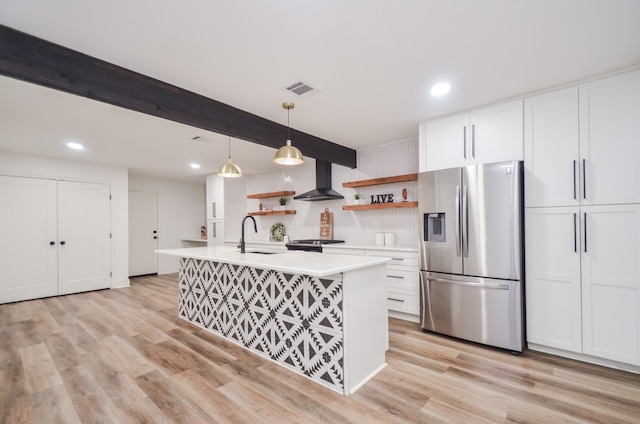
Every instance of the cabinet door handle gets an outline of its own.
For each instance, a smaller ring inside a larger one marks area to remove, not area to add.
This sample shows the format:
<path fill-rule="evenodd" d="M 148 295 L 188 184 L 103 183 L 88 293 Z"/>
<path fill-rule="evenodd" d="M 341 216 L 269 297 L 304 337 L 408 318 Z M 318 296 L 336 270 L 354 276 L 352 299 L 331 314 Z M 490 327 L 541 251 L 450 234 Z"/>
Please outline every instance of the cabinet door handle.
<path fill-rule="evenodd" d="M 404 303 L 406 301 L 403 299 L 391 298 L 389 297 L 386 299 L 393 301 Z"/>
<path fill-rule="evenodd" d="M 54 246 L 56 244 L 55 241 L 50 241 L 49 245 L 50 244 L 52 246 Z"/>
<path fill-rule="evenodd" d="M 472 146 L 471 150 L 472 154 L 472 156 L 475 160 L 475 124 L 472 124 L 472 132 L 471 136 Z"/>
<path fill-rule="evenodd" d="M 575 213 L 573 214 L 574 228 L 574 252 L 578 253 L 577 252 L 577 214 Z"/>
<path fill-rule="evenodd" d="M 60 245 L 64 245 L 67 243 L 65 241 L 61 241 L 60 244 Z"/>
<path fill-rule="evenodd" d="M 573 160 L 573 198 L 576 199 L 577 199 L 577 186 L 576 175 L 577 161 L 575 160 Z"/>
<path fill-rule="evenodd" d="M 584 223 L 583 221 L 584 231 L 584 252 L 587 253 L 587 214 L 585 211 L 583 218 L 584 216 Z"/>
<path fill-rule="evenodd" d="M 586 171 L 586 159 L 583 159 L 583 198 L 586 199 L 587 199 L 587 195 L 586 182 L 587 178 Z"/>
<path fill-rule="evenodd" d="M 467 126 L 464 126 L 463 129 L 463 152 L 464 158 L 466 161 L 467 157 Z"/>

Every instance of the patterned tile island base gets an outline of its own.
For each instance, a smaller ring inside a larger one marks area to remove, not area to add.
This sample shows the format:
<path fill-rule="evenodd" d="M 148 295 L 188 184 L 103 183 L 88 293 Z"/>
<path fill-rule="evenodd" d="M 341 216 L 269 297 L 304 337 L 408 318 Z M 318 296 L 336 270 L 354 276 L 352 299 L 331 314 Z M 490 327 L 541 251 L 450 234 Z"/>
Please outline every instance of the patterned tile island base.
<path fill-rule="evenodd" d="M 349 375 L 344 375 L 349 366 L 349 344 L 345 345 L 345 337 L 349 332 L 343 324 L 350 312 L 345 314 L 345 285 L 351 277 L 349 272 L 327 277 L 317 277 L 301 274 L 290 274 L 278 271 L 192 258 L 181 258 L 179 278 L 179 317 L 236 343 L 256 353 L 345 395 L 353 392 L 374 374 L 384 367 L 384 346 L 382 352 L 382 365 L 375 364 L 375 373 L 358 371 Z M 353 320 L 358 326 L 381 325 L 380 320 L 366 324 L 354 316 Z M 382 298 L 382 308 L 386 311 L 386 298 Z M 359 347 L 354 347 L 352 354 L 358 354 Z M 354 299 L 354 304 L 361 304 L 362 300 Z M 386 332 L 386 316 L 382 331 Z M 351 362 L 359 360 L 353 356 Z"/>

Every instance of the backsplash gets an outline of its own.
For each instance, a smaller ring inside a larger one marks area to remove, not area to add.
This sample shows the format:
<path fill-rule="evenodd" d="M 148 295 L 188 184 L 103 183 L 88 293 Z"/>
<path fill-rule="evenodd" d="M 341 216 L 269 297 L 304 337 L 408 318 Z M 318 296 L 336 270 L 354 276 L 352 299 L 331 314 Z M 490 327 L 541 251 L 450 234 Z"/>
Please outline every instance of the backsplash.
<path fill-rule="evenodd" d="M 362 180 L 414 173 L 418 172 L 418 138 L 356 151 L 358 168 L 352 169 L 339 165 L 332 164 L 332 187 L 346 198 L 338 200 L 313 202 L 290 200 L 286 207 L 297 210 L 295 215 L 261 216 L 257 218 L 259 232 L 247 234 L 247 241 L 268 241 L 269 231 L 274 222 L 282 222 L 290 239 L 319 238 L 320 224 L 320 215 L 327 207 L 333 214 L 333 238 L 343 240 L 350 244 L 359 245 L 374 245 L 376 232 L 394 232 L 396 246 L 417 246 L 418 242 L 417 235 L 419 230 L 418 209 L 414 208 L 382 209 L 357 211 L 343 211 L 341 206 L 353 204 L 355 189 L 342 187 L 343 182 Z M 299 194 L 315 188 L 315 161 L 307 161 L 303 165 L 278 169 L 248 177 L 247 190 L 248 194 L 288 190 L 292 190 Z M 358 188 L 357 192 L 361 195 L 361 204 L 370 203 L 372 195 L 392 193 L 395 202 L 401 201 L 403 188 L 408 189 L 407 201 L 417 201 L 417 181 L 411 181 Z M 258 211 L 260 200 L 247 199 L 247 211 Z M 278 205 L 278 198 L 262 200 L 264 208 Z"/>

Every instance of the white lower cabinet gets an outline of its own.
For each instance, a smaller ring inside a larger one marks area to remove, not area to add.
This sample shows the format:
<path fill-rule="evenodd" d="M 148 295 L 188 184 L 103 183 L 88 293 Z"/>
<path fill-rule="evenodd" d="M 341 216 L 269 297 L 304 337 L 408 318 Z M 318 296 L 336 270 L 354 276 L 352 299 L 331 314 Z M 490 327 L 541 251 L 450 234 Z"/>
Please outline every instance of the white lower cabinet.
<path fill-rule="evenodd" d="M 389 311 L 398 312 L 394 317 L 416 321 L 419 319 L 420 310 L 419 299 L 419 274 L 418 253 L 413 251 L 386 249 L 362 248 L 323 247 L 323 253 L 347 254 L 354 255 L 361 255 L 391 258 L 391 262 L 387 263 L 387 272 L 386 276 L 387 286 L 387 299 Z"/>
<path fill-rule="evenodd" d="M 581 208 L 582 218 L 583 243 L 581 256 L 582 288 L 583 352 L 590 355 L 630 364 L 640 365 L 640 205 L 618 205 L 616 206 L 590 206 Z"/>
<path fill-rule="evenodd" d="M 525 213 L 526 267 L 526 296 L 527 342 L 534 343 L 573 352 L 582 352 L 580 248 L 578 207 L 558 207 L 556 208 L 527 208 Z"/>
<path fill-rule="evenodd" d="M 526 213 L 526 264 L 527 340 L 531 344 L 578 353 L 626 364 L 640 365 L 640 205 L 602 205 L 598 206 L 544 208 L 527 208 Z"/>

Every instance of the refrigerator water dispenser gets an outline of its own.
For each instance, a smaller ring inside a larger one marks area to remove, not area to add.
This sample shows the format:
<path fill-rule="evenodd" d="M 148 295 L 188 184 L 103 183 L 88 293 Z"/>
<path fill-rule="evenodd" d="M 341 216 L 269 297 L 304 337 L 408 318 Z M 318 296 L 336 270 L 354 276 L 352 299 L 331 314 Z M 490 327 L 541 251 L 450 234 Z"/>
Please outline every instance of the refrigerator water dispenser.
<path fill-rule="evenodd" d="M 424 241 L 431 242 L 446 242 L 445 233 L 445 213 L 424 213 Z"/>

